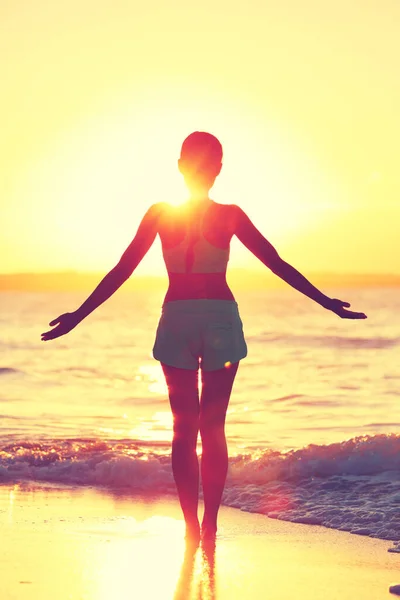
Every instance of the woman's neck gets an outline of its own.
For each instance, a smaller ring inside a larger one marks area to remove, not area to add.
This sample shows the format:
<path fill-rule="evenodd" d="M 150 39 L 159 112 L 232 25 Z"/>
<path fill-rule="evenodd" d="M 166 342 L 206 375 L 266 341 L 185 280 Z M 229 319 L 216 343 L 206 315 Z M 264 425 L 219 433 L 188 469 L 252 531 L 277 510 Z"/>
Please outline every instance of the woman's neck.
<path fill-rule="evenodd" d="M 188 205 L 192 206 L 196 205 L 197 206 L 204 204 L 208 204 L 213 201 L 209 198 L 208 194 L 204 194 L 200 195 L 191 195 L 187 201 Z"/>

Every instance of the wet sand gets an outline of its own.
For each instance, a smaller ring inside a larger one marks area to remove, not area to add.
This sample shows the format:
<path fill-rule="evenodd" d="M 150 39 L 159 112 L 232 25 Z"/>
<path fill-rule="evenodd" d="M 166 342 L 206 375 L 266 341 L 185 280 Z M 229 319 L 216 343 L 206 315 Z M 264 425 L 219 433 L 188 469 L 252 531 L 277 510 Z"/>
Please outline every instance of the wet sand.
<path fill-rule="evenodd" d="M 273 520 L 261 515 L 245 513 L 236 509 L 221 507 L 220 528 L 215 547 L 200 548 L 195 551 L 185 548 L 183 523 L 178 502 L 173 498 L 140 497 L 88 488 L 31 483 L 0 486 L 0 600 L 132 600 L 265 599 L 349 600 L 358 597 L 368 600 L 390 599 L 389 586 L 400 583 L 400 554 L 387 553 L 392 543 L 315 526 L 295 524 Z"/>

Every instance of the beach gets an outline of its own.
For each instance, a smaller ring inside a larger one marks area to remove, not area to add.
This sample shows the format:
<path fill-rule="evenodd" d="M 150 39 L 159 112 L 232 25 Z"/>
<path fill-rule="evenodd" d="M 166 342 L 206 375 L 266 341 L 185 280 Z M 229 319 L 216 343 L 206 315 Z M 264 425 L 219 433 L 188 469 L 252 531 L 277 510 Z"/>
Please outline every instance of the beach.
<path fill-rule="evenodd" d="M 308 301 L 281 292 L 243 293 L 239 298 L 250 354 L 241 364 L 228 410 L 226 431 L 230 458 L 216 547 L 185 553 L 184 525 L 175 490 L 170 457 L 172 419 L 160 365 L 149 356 L 161 304 L 158 294 L 125 294 L 113 299 L 76 332 L 50 344 L 41 344 L 38 334 L 56 307 L 61 311 L 79 303 L 79 294 L 35 293 L 2 293 L 2 321 L 0 476 L 0 600 L 114 600 L 283 599 L 352 599 L 361 594 L 363 599 L 378 600 L 389 597 L 389 587 L 400 583 L 399 554 L 391 551 L 400 549 L 400 424 L 397 359 L 400 335 L 398 293 L 394 290 L 354 290 L 342 296 L 375 316 L 368 328 L 331 319 Z"/>
<path fill-rule="evenodd" d="M 167 600 L 214 599 L 223 600 L 245 598 L 278 600 L 293 597 L 310 600 L 349 600 L 361 595 L 364 600 L 378 600 L 390 597 L 389 586 L 400 582 L 399 554 L 389 553 L 390 542 L 314 526 L 284 522 L 226 507 L 220 509 L 220 527 L 215 548 L 185 552 L 184 527 L 178 503 L 173 497 L 137 496 L 97 489 L 26 482 L 0 486 L 1 570 L 1 600 L 22 600 L 26 599 L 57 600 L 149 599 Z"/>

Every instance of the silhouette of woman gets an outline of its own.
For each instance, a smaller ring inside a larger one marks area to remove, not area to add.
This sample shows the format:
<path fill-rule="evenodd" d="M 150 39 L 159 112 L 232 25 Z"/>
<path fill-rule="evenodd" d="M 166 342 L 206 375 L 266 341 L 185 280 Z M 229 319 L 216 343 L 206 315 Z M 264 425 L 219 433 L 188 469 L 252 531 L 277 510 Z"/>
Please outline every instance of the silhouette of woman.
<path fill-rule="evenodd" d="M 186 537 L 193 540 L 216 538 L 218 512 L 227 474 L 228 458 L 224 429 L 226 412 L 239 362 L 247 353 L 238 307 L 226 281 L 230 242 L 234 235 L 262 262 L 274 273 L 296 289 L 341 318 L 364 319 L 364 314 L 347 310 L 349 303 L 327 297 L 294 268 L 282 259 L 272 245 L 265 239 L 242 209 L 235 205 L 217 204 L 208 195 L 222 167 L 222 146 L 215 136 L 204 132 L 193 132 L 183 143 L 178 165 L 191 196 L 183 205 L 176 207 L 161 202 L 150 207 L 143 219 L 134 238 L 115 267 L 107 274 L 94 291 L 76 311 L 63 314 L 49 323 L 54 329 L 42 334 L 42 340 L 51 340 L 69 332 L 109 297 L 128 279 L 150 248 L 158 233 L 160 237 L 169 281 L 152 355 L 161 362 L 168 389 L 173 418 L 172 469 L 186 525 Z M 196 448 L 199 431 L 202 442 L 201 472 L 204 500 L 204 514 L 200 528 L 198 518 L 199 466 Z M 201 373 L 201 392 L 198 383 L 199 368 Z"/>

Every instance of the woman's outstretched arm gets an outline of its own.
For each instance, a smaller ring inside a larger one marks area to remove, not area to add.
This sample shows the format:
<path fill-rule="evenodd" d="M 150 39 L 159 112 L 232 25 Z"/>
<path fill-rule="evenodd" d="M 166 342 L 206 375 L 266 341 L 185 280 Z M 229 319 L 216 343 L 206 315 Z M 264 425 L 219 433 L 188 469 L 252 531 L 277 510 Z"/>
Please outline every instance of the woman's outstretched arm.
<path fill-rule="evenodd" d="M 70 331 L 99 306 L 115 293 L 115 292 L 130 276 L 139 264 L 152 245 L 157 234 L 158 228 L 158 219 L 161 208 L 160 204 L 155 204 L 147 211 L 140 224 L 137 232 L 131 243 L 123 254 L 117 265 L 109 271 L 92 293 L 77 310 L 71 313 L 66 313 L 51 321 L 49 325 L 55 328 L 42 334 L 42 340 L 47 341 L 64 335 Z"/>
<path fill-rule="evenodd" d="M 292 266 L 281 258 L 276 250 L 260 232 L 254 225 L 242 209 L 235 207 L 235 233 L 239 240 L 262 262 L 275 274 L 290 285 L 325 308 L 334 312 L 342 318 L 355 319 L 362 319 L 366 318 L 366 314 L 345 310 L 351 305 L 347 302 L 330 298 L 324 294 L 313 285 L 298 271 Z"/>

